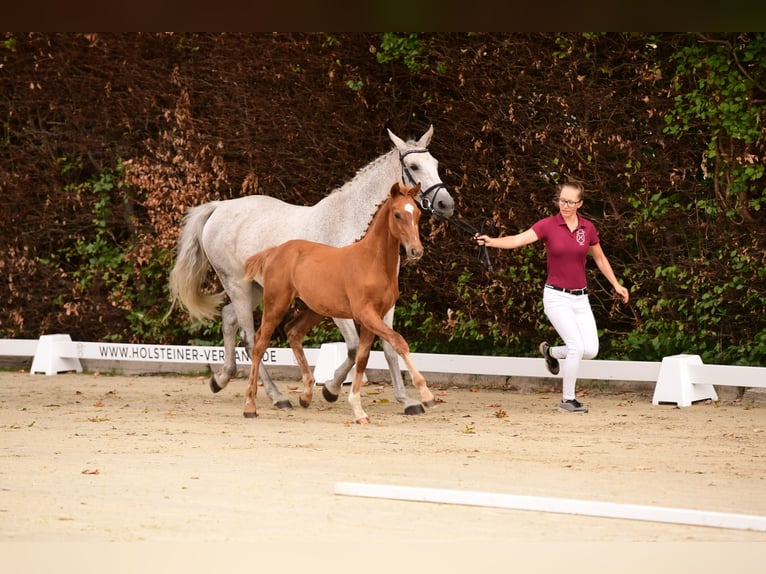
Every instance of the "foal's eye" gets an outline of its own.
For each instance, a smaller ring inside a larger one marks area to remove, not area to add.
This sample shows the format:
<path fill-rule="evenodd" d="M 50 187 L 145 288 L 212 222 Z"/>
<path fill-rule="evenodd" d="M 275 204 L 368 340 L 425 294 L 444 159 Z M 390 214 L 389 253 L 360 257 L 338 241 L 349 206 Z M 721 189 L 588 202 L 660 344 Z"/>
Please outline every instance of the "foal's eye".
<path fill-rule="evenodd" d="M 394 214 L 395 219 L 401 219 L 401 214 L 397 212 L 395 213 Z"/>

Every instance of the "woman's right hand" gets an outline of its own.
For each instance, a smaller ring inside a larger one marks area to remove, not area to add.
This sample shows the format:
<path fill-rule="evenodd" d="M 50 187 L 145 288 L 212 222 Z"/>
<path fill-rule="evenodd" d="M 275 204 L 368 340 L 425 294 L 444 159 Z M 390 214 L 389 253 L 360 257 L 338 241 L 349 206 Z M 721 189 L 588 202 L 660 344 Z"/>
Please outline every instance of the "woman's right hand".
<path fill-rule="evenodd" d="M 491 239 L 489 236 L 483 234 L 479 235 L 478 233 L 474 235 L 474 239 L 480 247 L 481 246 L 483 245 L 490 246 L 489 243 Z"/>

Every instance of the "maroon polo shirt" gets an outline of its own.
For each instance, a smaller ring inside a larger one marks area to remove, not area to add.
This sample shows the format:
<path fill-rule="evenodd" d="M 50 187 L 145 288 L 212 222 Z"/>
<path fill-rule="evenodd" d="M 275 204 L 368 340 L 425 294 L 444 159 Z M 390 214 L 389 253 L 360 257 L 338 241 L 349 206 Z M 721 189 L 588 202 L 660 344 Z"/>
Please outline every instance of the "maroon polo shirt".
<path fill-rule="evenodd" d="M 585 267 L 587 254 L 591 246 L 599 243 L 598 233 L 594 225 L 588 220 L 578 214 L 578 225 L 573 231 L 569 230 L 562 214 L 558 214 L 538 221 L 532 227 L 539 239 L 545 245 L 547 256 L 547 277 L 546 282 L 555 286 L 568 289 L 579 289 L 587 286 Z"/>

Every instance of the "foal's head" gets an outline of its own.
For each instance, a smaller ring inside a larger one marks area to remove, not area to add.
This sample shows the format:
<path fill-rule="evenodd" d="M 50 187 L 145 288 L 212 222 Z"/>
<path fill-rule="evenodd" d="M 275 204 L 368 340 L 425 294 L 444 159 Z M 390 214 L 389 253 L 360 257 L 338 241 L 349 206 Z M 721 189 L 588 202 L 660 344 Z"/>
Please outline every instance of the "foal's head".
<path fill-rule="evenodd" d="M 405 251 L 406 259 L 413 262 L 419 260 L 423 254 L 423 248 L 419 233 L 419 223 L 421 212 L 415 201 L 420 189 L 419 183 L 412 187 L 404 186 L 398 182 L 393 184 L 390 190 L 389 205 L 389 229 L 392 235 L 398 238 Z"/>

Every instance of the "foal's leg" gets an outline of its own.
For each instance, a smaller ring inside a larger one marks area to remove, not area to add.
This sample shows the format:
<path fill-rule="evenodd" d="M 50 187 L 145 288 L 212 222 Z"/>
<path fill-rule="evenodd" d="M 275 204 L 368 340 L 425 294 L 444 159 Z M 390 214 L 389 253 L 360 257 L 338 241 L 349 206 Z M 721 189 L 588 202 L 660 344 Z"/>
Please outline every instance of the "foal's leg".
<path fill-rule="evenodd" d="M 239 334 L 248 354 L 251 354 L 255 333 L 253 311 L 260 303 L 263 297 L 263 291 L 261 286 L 254 282 L 236 283 L 232 281 L 225 286 L 231 302 L 222 308 L 222 329 L 224 341 L 224 367 L 211 377 L 210 384 L 211 389 L 215 394 L 226 387 L 231 377 L 236 374 L 236 334 L 239 326 Z M 263 363 L 259 361 L 258 372 L 263 382 L 266 393 L 272 400 L 272 404 L 278 408 L 291 408 L 292 406 L 288 398 L 280 392 L 270 377 Z"/>
<path fill-rule="evenodd" d="M 248 386 L 245 393 L 246 399 L 243 415 L 247 418 L 254 418 L 258 416 L 256 408 L 256 401 L 258 382 L 258 374 L 262 365 L 262 357 L 269 343 L 271 335 L 276 325 L 262 324 L 254 336 L 253 343 L 251 346 L 251 357 L 252 365 L 248 381 Z"/>
<path fill-rule="evenodd" d="M 414 386 L 419 390 L 423 403 L 431 407 L 436 405 L 435 397 L 428 387 L 424 377 L 415 367 L 410 355 L 409 346 L 404 338 L 378 317 L 371 313 L 367 313 L 364 317 L 359 317 L 360 323 L 382 339 L 390 344 L 397 354 L 402 357 L 406 364 L 413 380 Z"/>
<path fill-rule="evenodd" d="M 428 387 L 425 378 L 415 366 L 410 354 L 408 345 L 403 337 L 398 333 L 393 330 L 389 338 L 392 346 L 403 359 L 413 380 L 413 384 L 420 393 L 424 404 L 430 407 L 436 406 L 436 401 L 434 396 Z"/>
<path fill-rule="evenodd" d="M 240 336 L 247 346 L 254 340 L 254 325 L 253 312 L 259 305 L 263 299 L 263 287 L 256 282 L 252 282 L 251 287 L 252 296 L 250 302 L 250 309 L 246 312 L 244 308 L 240 309 L 242 316 L 240 319 L 240 325 L 246 325 L 240 332 Z M 289 409 L 293 407 L 288 397 L 281 393 L 277 386 L 273 382 L 262 361 L 261 360 L 258 372 L 266 393 L 270 398 L 274 407 L 282 409 L 285 408 Z"/>
<path fill-rule="evenodd" d="M 305 336 L 310 330 L 324 319 L 324 316 L 320 315 L 309 309 L 304 309 L 286 324 L 286 333 L 295 358 L 301 372 L 304 389 L 299 398 L 300 405 L 305 408 L 309 407 L 313 397 L 313 389 L 315 385 L 315 380 L 305 355 L 303 347 L 303 340 Z"/>
<path fill-rule="evenodd" d="M 340 389 L 348 373 L 354 365 L 359 341 L 359 337 L 353 320 L 339 319 L 333 319 L 341 332 L 346 344 L 348 351 L 347 357 L 334 373 L 333 380 L 325 383 L 322 390 L 323 396 L 328 402 L 336 401 L 340 393 Z M 410 397 L 407 392 L 399 365 L 398 354 L 384 338 L 382 344 L 385 359 L 389 367 L 394 395 L 398 402 L 404 405 L 404 414 L 413 415 L 426 413 L 423 403 Z M 390 326 L 393 320 L 394 307 L 384 317 L 385 322 Z M 428 402 L 426 406 L 432 407 L 436 404 Z"/>
<path fill-rule="evenodd" d="M 393 347 L 385 338 L 381 337 L 384 356 L 389 366 L 392 378 L 392 386 L 394 395 L 398 402 L 404 404 L 404 412 L 408 415 L 415 415 L 425 413 L 424 402 L 427 407 L 432 407 L 436 404 L 431 393 L 425 385 L 424 390 L 420 389 L 422 403 L 410 397 L 406 390 L 398 360 L 399 353 Z M 383 321 L 388 327 L 392 329 L 394 314 L 394 306 L 383 316 Z"/>
<path fill-rule="evenodd" d="M 258 416 L 256 406 L 256 401 L 258 382 L 258 378 L 257 374 L 262 361 L 262 352 L 259 356 L 251 352 L 251 360 L 252 364 L 249 376 L 247 389 L 245 395 L 246 398 L 243 416 L 247 418 L 254 418 Z M 261 333 L 261 328 L 254 334 L 254 343 L 251 349 L 255 348 L 258 339 Z"/>
<path fill-rule="evenodd" d="M 258 374 L 262 365 L 262 358 L 270 342 L 271 336 L 289 307 L 290 300 L 288 299 L 286 304 L 273 304 L 269 309 L 265 309 L 262 316 L 260 327 L 254 336 L 251 351 L 251 356 L 252 366 L 250 372 L 246 396 L 245 408 L 243 413 L 246 418 L 250 418 L 257 417 L 256 404 L 256 400 L 258 381 Z"/>
<path fill-rule="evenodd" d="M 224 366 L 217 372 L 213 373 L 210 380 L 210 387 L 213 392 L 217 393 L 227 386 L 231 379 L 237 372 L 236 358 L 236 340 L 237 328 L 240 327 L 240 338 L 245 347 L 247 353 L 251 354 L 255 331 L 252 312 L 244 313 L 240 321 L 234 303 L 229 303 L 222 308 L 222 330 L 224 342 Z M 275 406 L 279 408 L 292 408 L 288 398 L 281 394 L 272 381 L 264 365 L 261 361 L 258 370 L 267 393 L 272 399 Z M 256 301 L 260 302 L 260 295 Z"/>
<path fill-rule="evenodd" d="M 361 390 L 363 379 L 363 374 L 367 364 L 371 348 L 375 335 L 372 331 L 362 326 L 360 330 L 359 345 L 356 356 L 355 371 L 347 400 L 351 406 L 354 414 L 355 420 L 358 424 L 369 424 L 369 418 L 361 404 Z"/>

